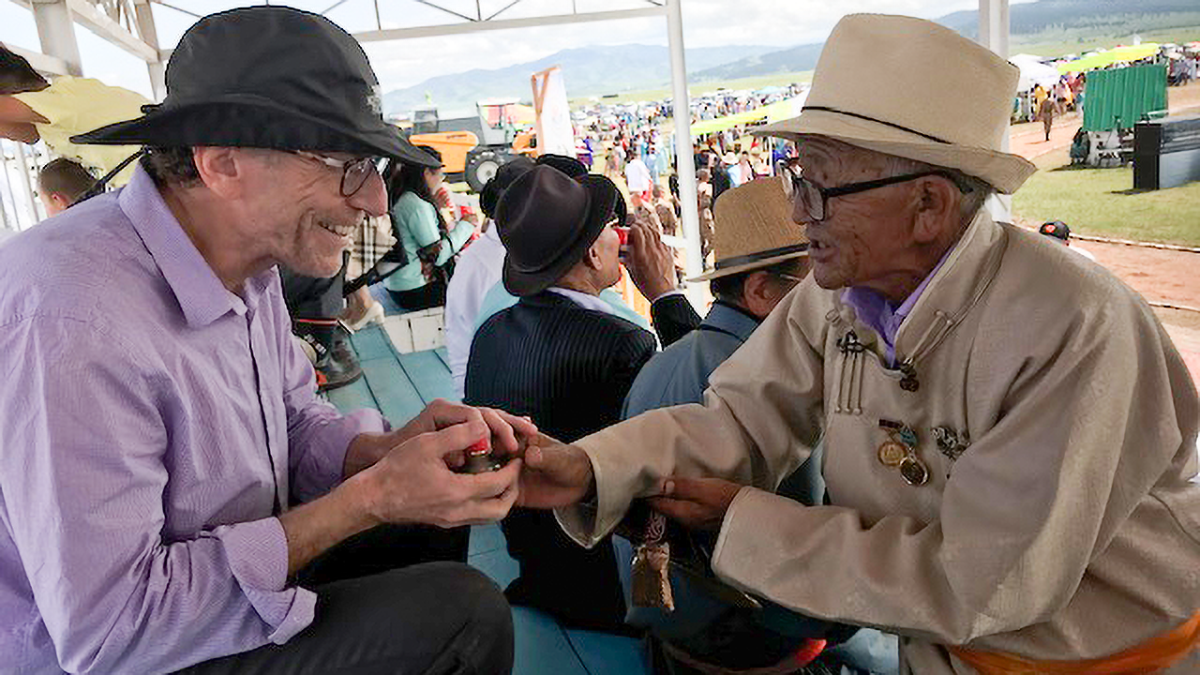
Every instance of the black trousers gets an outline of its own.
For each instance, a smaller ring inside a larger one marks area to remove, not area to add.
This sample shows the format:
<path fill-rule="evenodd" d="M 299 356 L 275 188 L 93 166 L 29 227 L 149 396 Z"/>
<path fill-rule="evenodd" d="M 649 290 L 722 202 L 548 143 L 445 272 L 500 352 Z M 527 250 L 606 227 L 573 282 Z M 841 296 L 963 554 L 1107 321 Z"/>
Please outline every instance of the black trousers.
<path fill-rule="evenodd" d="M 434 280 L 419 288 L 407 291 L 394 291 L 390 289 L 388 291 L 395 302 L 406 311 L 417 311 L 445 305 L 447 282 L 440 276 Z"/>
<path fill-rule="evenodd" d="M 431 528 L 385 526 L 357 535 L 328 552 L 299 574 L 301 584 L 318 593 L 315 622 L 284 645 L 268 645 L 252 651 L 202 663 L 181 672 L 191 675 L 319 674 L 342 675 L 452 675 L 509 675 L 513 658 L 513 630 L 510 609 L 496 585 L 483 574 L 459 562 L 429 560 L 448 556 L 465 558 L 466 533 L 462 530 L 441 531 Z M 385 563 L 412 563 L 385 571 L 375 571 Z"/>

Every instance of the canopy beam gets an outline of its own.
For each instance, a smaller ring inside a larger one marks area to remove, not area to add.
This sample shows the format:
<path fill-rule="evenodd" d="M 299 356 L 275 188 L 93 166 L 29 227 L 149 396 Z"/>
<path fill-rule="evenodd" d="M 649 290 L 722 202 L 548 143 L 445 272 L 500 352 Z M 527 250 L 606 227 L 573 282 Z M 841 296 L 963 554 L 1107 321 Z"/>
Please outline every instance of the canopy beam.
<path fill-rule="evenodd" d="M 512 19 L 496 19 L 480 21 L 470 21 L 457 24 L 453 24 L 367 31 L 353 34 L 359 42 L 370 42 L 467 34 L 481 32 L 581 23 L 664 16 L 665 12 L 663 7 L 653 6 L 652 7 L 592 12 Z"/>

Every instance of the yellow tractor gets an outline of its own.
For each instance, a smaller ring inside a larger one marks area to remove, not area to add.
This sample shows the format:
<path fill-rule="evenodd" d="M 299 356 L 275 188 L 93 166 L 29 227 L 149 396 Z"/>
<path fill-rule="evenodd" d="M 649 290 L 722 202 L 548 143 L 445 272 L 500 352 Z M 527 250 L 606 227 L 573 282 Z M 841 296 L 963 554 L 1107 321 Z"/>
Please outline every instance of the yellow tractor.
<path fill-rule="evenodd" d="M 489 100 L 477 102 L 475 117 L 439 119 L 437 109 L 433 107 L 420 108 L 414 111 L 409 139 L 412 143 L 437 149 L 442 155 L 447 180 L 451 182 L 465 181 L 477 193 L 493 177 L 500 166 L 518 156 L 536 154 L 536 145 L 531 108 L 521 105 L 515 100 Z"/>

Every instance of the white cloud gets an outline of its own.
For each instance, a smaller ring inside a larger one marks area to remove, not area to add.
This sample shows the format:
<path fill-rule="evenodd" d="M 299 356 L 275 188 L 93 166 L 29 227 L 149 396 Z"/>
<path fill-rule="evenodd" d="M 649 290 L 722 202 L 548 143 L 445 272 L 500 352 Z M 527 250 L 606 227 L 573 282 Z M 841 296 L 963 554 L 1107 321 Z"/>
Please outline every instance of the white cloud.
<path fill-rule="evenodd" d="M 412 85 L 428 78 L 476 68 L 492 69 L 535 60 L 563 49 L 604 44 L 667 44 L 666 21 L 656 17 L 650 18 L 481 33 L 449 37 L 366 43 L 365 47 L 386 91 Z M 841 0 L 681 0 L 686 42 L 689 47 L 761 44 L 783 47 L 823 41 L 835 23 L 846 14 L 858 12 L 887 12 L 930 18 L 978 6 L 978 0 Z M 329 12 L 329 17 L 351 32 L 374 30 L 381 24 L 386 28 L 420 26 L 462 22 L 454 16 L 410 0 L 378 0 L 380 15 L 377 22 L 374 0 L 348 0 Z M 82 38 L 80 48 L 89 71 L 137 84 L 136 89 L 148 88 L 143 66 L 98 39 Z M 523 0 L 500 14 L 500 19 L 562 13 L 573 4 L 582 12 L 647 6 L 644 0 Z M 13 3 L 0 2 L 0 40 L 36 49 L 29 12 Z M 195 18 L 156 4 L 154 13 L 162 46 L 172 46 Z M 170 3 L 201 15 L 246 4 L 249 0 L 174 0 Z M 476 0 L 435 0 L 453 11 L 472 16 L 476 14 Z M 310 11 L 322 11 L 334 5 L 337 0 L 288 0 L 289 4 Z M 479 0 L 478 7 L 486 18 L 507 6 L 511 0 Z"/>

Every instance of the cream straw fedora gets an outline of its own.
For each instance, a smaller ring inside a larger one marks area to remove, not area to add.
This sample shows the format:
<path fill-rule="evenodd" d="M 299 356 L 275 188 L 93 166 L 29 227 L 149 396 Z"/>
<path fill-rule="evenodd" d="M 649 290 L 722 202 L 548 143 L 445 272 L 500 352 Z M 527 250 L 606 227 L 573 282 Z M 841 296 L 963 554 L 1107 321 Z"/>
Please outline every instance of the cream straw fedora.
<path fill-rule="evenodd" d="M 715 204 L 713 234 L 714 270 L 688 280 L 692 282 L 703 281 L 767 267 L 786 260 L 808 255 L 808 241 L 803 228 L 792 219 L 792 205 L 783 183 L 784 177 L 757 179 L 725 192 Z"/>
<path fill-rule="evenodd" d="M 755 133 L 790 138 L 812 135 L 825 136 L 866 149 L 958 170 L 983 180 L 1005 195 L 1014 192 L 1037 169 L 1029 160 L 1000 150 L 1008 127 L 1020 69 L 982 46 L 930 21 L 902 16 L 858 14 L 846 16 L 836 25 L 821 54 L 810 91 L 800 116 L 768 126 Z"/>

